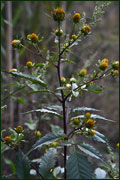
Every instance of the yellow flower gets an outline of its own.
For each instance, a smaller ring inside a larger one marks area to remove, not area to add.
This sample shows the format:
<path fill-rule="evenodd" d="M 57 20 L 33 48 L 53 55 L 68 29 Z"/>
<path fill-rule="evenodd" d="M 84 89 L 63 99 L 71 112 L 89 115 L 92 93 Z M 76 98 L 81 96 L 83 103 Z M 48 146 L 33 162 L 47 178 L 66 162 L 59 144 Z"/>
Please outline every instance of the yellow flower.
<path fill-rule="evenodd" d="M 52 147 L 56 148 L 58 146 L 58 142 L 54 142 L 50 144 L 50 147 Z"/>
<path fill-rule="evenodd" d="M 76 80 L 73 76 L 71 79 L 70 77 L 70 82 L 73 83 L 71 82 L 76 82 Z"/>
<path fill-rule="evenodd" d="M 87 74 L 87 70 L 85 69 L 81 69 L 81 71 L 79 73 L 80 76 L 83 77 Z"/>
<path fill-rule="evenodd" d="M 109 60 L 105 58 L 101 61 L 107 63 L 109 62 Z"/>
<path fill-rule="evenodd" d="M 66 78 L 65 77 L 61 77 L 61 83 L 65 83 L 66 82 Z"/>
<path fill-rule="evenodd" d="M 80 14 L 79 13 L 75 13 L 73 17 L 73 21 L 74 23 L 78 23 L 80 20 Z"/>
<path fill-rule="evenodd" d="M 91 115 L 88 111 L 86 114 L 85 112 L 85 117 L 89 119 Z"/>
<path fill-rule="evenodd" d="M 61 8 L 56 8 L 55 10 L 54 8 L 53 15 L 54 20 L 59 22 L 64 20 L 65 14 L 64 10 Z"/>
<path fill-rule="evenodd" d="M 118 70 L 119 68 L 119 61 L 115 61 L 112 65 L 112 67 L 114 70 Z"/>
<path fill-rule="evenodd" d="M 9 136 L 5 136 L 4 141 L 5 139 L 6 144 L 10 144 L 12 141 L 11 137 Z"/>
<path fill-rule="evenodd" d="M 117 143 L 117 147 L 119 147 L 119 143 Z"/>
<path fill-rule="evenodd" d="M 117 76 L 119 73 L 119 71 L 117 70 L 112 70 L 111 73 L 113 77 Z"/>
<path fill-rule="evenodd" d="M 77 37 L 74 33 L 72 36 L 73 41 L 74 40 L 78 39 L 77 38 Z"/>
<path fill-rule="evenodd" d="M 31 40 L 33 43 L 37 43 L 38 41 L 38 36 L 34 33 L 32 33 L 31 36 Z"/>
<path fill-rule="evenodd" d="M 95 130 L 88 130 L 88 135 L 94 136 L 95 134 Z"/>
<path fill-rule="evenodd" d="M 21 43 L 20 40 L 13 40 L 11 43 L 12 47 L 15 48 L 19 48 Z"/>
<path fill-rule="evenodd" d="M 108 63 L 106 62 L 101 62 L 100 66 L 99 67 L 100 69 L 104 71 L 108 66 Z"/>
<path fill-rule="evenodd" d="M 41 137 L 42 135 L 40 131 L 39 130 L 35 130 L 35 132 L 34 132 L 37 137 Z"/>
<path fill-rule="evenodd" d="M 30 61 L 29 60 L 26 64 L 27 67 L 30 68 L 33 66 L 32 62 Z"/>
<path fill-rule="evenodd" d="M 22 133 L 23 129 L 23 127 L 21 126 L 17 126 L 15 130 L 18 134 L 21 133 Z"/>
<path fill-rule="evenodd" d="M 75 119 L 73 119 L 74 126 L 75 125 L 79 125 L 79 119 L 77 118 Z"/>
<path fill-rule="evenodd" d="M 17 72 L 17 69 L 11 69 L 8 71 L 13 72 Z"/>
<path fill-rule="evenodd" d="M 91 29 L 89 25 L 87 25 L 85 26 L 81 29 L 82 34 L 83 32 L 85 36 L 86 35 L 87 35 Z"/>
<path fill-rule="evenodd" d="M 90 119 L 86 122 L 86 127 L 89 128 L 91 128 L 95 125 L 94 120 Z"/>

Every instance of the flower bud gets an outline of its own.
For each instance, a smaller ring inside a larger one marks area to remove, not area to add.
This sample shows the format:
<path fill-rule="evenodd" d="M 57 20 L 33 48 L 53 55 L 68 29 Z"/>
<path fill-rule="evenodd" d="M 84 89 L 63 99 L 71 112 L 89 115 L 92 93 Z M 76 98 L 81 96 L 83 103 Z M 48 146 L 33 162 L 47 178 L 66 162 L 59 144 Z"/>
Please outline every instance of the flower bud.
<path fill-rule="evenodd" d="M 32 42 L 35 43 L 39 42 L 38 41 L 38 36 L 34 33 L 32 33 L 30 37 Z"/>
<path fill-rule="evenodd" d="M 21 41 L 19 40 L 13 40 L 11 43 L 12 47 L 15 48 L 19 48 L 21 44 Z"/>
<path fill-rule="evenodd" d="M 83 77 L 87 74 L 87 70 L 85 69 L 81 69 L 80 73 L 79 71 L 79 76 Z"/>
<path fill-rule="evenodd" d="M 79 125 L 79 119 L 77 118 L 75 119 L 73 119 L 73 124 L 75 125 Z"/>
<path fill-rule="evenodd" d="M 117 76 L 119 73 L 119 71 L 117 70 L 112 70 L 111 73 L 113 77 Z"/>
<path fill-rule="evenodd" d="M 26 64 L 27 67 L 30 68 L 33 66 L 32 62 L 30 61 L 29 60 Z"/>
<path fill-rule="evenodd" d="M 95 130 L 90 130 L 89 128 L 88 133 L 88 135 L 93 136 L 95 135 Z"/>
<path fill-rule="evenodd" d="M 104 71 L 108 66 L 108 63 L 106 62 L 101 62 L 101 64 L 99 66 L 100 69 Z"/>
<path fill-rule="evenodd" d="M 86 122 L 86 127 L 89 128 L 91 128 L 95 125 L 94 120 L 90 119 Z"/>
<path fill-rule="evenodd" d="M 115 61 L 112 65 L 112 67 L 114 70 L 118 70 L 119 68 L 119 61 Z"/>
<path fill-rule="evenodd" d="M 61 83 L 66 83 L 66 78 L 65 77 L 61 77 Z"/>
<path fill-rule="evenodd" d="M 38 137 L 41 137 L 42 135 L 40 131 L 39 130 L 35 130 L 34 134 Z"/>
<path fill-rule="evenodd" d="M 89 25 L 87 25 L 85 26 L 81 29 L 82 34 L 83 32 L 85 36 L 86 35 L 87 35 L 91 29 Z"/>
<path fill-rule="evenodd" d="M 56 148 L 58 146 L 58 142 L 54 142 L 50 144 L 50 147 L 52 147 Z"/>
<path fill-rule="evenodd" d="M 71 88 L 71 84 L 66 84 L 66 86 L 69 90 Z"/>
<path fill-rule="evenodd" d="M 109 62 L 109 60 L 105 58 L 101 61 L 107 63 Z"/>
<path fill-rule="evenodd" d="M 64 20 L 65 14 L 64 10 L 61 8 L 56 8 L 55 10 L 54 8 L 53 15 L 54 20 L 59 22 Z"/>
<path fill-rule="evenodd" d="M 119 147 L 119 143 L 117 143 L 117 147 Z"/>
<path fill-rule="evenodd" d="M 9 72 L 17 72 L 17 69 L 10 69 Z"/>
<path fill-rule="evenodd" d="M 79 23 L 80 19 L 80 14 L 79 13 L 75 13 L 73 17 L 73 22 L 75 23 Z"/>
<path fill-rule="evenodd" d="M 73 41 L 74 40 L 78 39 L 77 38 L 77 37 L 74 33 L 72 36 Z"/>
<path fill-rule="evenodd" d="M 17 126 L 15 130 L 18 134 L 21 133 L 22 133 L 23 129 L 23 127 L 21 126 Z"/>
<path fill-rule="evenodd" d="M 76 80 L 73 76 L 71 79 L 70 77 L 70 82 L 73 83 L 74 82 L 75 84 Z"/>
<path fill-rule="evenodd" d="M 11 137 L 9 136 L 5 136 L 4 141 L 5 139 L 6 144 L 10 144 L 12 141 Z"/>
<path fill-rule="evenodd" d="M 91 115 L 88 111 L 86 114 L 85 112 L 85 117 L 89 119 Z"/>
<path fill-rule="evenodd" d="M 61 28 L 60 30 L 56 30 L 55 32 L 56 36 L 62 36 L 63 34 L 63 30 Z"/>

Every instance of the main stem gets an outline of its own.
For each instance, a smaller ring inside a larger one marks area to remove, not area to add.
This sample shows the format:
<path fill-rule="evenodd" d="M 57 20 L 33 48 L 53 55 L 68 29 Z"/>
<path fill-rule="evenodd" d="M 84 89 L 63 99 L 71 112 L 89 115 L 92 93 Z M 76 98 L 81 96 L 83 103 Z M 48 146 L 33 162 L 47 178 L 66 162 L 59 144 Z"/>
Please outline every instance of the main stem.
<path fill-rule="evenodd" d="M 67 130 L 66 115 L 65 103 L 66 101 L 64 95 L 63 90 L 61 90 L 62 101 L 61 104 L 62 102 L 63 114 L 63 119 L 64 133 L 67 134 Z M 60 36 L 58 37 L 59 39 L 59 45 L 58 50 L 59 48 L 59 57 L 57 69 L 58 73 L 59 84 L 61 88 L 62 85 L 61 82 L 61 68 L 60 70 L 61 66 L 60 68 L 61 60 L 61 55 L 60 40 Z M 66 162 L 67 152 L 67 148 L 68 147 L 64 146 L 64 179 L 66 179 Z M 59 21 L 58 25 L 59 31 L 60 29 L 60 23 Z"/>

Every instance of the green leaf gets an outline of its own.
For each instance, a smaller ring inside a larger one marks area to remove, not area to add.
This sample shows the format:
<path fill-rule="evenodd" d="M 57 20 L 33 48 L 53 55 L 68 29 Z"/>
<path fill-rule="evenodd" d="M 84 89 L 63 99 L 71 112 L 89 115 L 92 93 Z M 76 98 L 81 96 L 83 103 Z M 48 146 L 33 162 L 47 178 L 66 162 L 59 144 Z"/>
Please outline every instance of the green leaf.
<path fill-rule="evenodd" d="M 16 77 L 25 78 L 23 79 L 29 80 L 36 84 L 40 84 L 41 86 L 46 87 L 46 83 L 37 77 L 33 75 L 26 74 L 21 72 L 10 72 L 10 74 Z"/>
<path fill-rule="evenodd" d="M 44 155 L 41 159 L 40 166 L 39 164 L 39 169 L 38 169 L 40 174 L 45 178 L 47 178 L 47 179 L 52 177 L 53 176 L 51 172 L 49 171 L 54 168 L 56 160 L 56 156 L 57 152 L 55 148 L 50 148 Z"/>
<path fill-rule="evenodd" d="M 68 59 L 64 59 L 60 61 L 62 62 L 60 63 L 64 63 L 64 62 L 68 63 L 77 64 L 75 62 Z"/>
<path fill-rule="evenodd" d="M 29 179 L 30 168 L 30 164 L 29 160 L 25 154 L 19 149 L 17 153 L 16 162 L 16 174 L 19 179 Z"/>
<path fill-rule="evenodd" d="M 56 105 L 52 105 L 45 108 L 52 110 L 61 111 L 62 111 L 62 106 Z"/>
<path fill-rule="evenodd" d="M 67 179 L 92 179 L 93 171 L 90 164 L 85 156 L 82 155 L 77 152 L 74 153 L 68 158 L 67 163 L 67 167 L 66 165 L 67 171 Z"/>
<path fill-rule="evenodd" d="M 58 113 L 50 110 L 44 109 L 39 109 L 35 110 L 32 110 L 21 114 L 33 113 L 34 112 L 46 113 L 54 115 L 62 119 L 63 118 L 62 115 L 61 115 Z"/>
<path fill-rule="evenodd" d="M 97 85 L 93 84 L 91 84 L 90 86 L 89 84 L 88 91 L 95 93 L 101 93 L 102 92 L 102 88 L 101 90 Z"/>
<path fill-rule="evenodd" d="M 67 136 L 64 134 L 54 134 L 51 133 L 47 134 L 39 139 L 32 147 L 28 153 L 26 154 L 28 154 L 34 150 L 43 146 L 44 145 L 48 145 L 53 142 L 56 141 L 61 138 L 65 138 Z"/>
<path fill-rule="evenodd" d="M 16 97 L 16 101 L 17 100 L 22 104 L 26 103 L 24 102 L 26 101 L 22 98 L 18 97 Z"/>
<path fill-rule="evenodd" d="M 94 108 L 82 107 L 79 107 L 72 109 L 71 112 L 72 113 L 80 111 L 100 111 L 102 110 L 98 110 Z"/>
<path fill-rule="evenodd" d="M 36 67 L 37 66 L 43 67 L 44 65 L 44 63 L 38 63 L 33 65 Z"/>
<path fill-rule="evenodd" d="M 41 90 L 37 91 L 30 91 L 25 94 L 33 94 L 37 93 L 48 92 L 49 94 L 50 90 Z"/>
<path fill-rule="evenodd" d="M 113 122 L 115 121 L 107 119 L 102 116 L 94 114 L 90 114 L 92 115 L 90 117 L 94 119 L 99 119 L 107 121 Z M 83 115 L 77 115 L 79 116 L 72 117 L 71 120 L 78 118 L 79 119 L 84 119 L 86 117 Z"/>
<path fill-rule="evenodd" d="M 63 130 L 61 127 L 56 125 L 56 126 L 51 124 L 50 126 L 51 126 L 52 133 L 55 134 L 59 134 L 57 133 L 61 134 L 59 133 L 63 134 L 64 131 Z"/>
<path fill-rule="evenodd" d="M 12 173 L 15 174 L 16 170 L 15 165 L 12 161 L 6 158 L 4 158 L 4 160 L 6 164 L 11 166 L 12 169 Z"/>
<path fill-rule="evenodd" d="M 103 143 L 109 144 L 109 142 L 107 138 L 102 134 L 99 132 L 95 130 L 95 135 L 91 137 L 92 139 Z"/>
<path fill-rule="evenodd" d="M 85 153 L 91 156 L 92 157 L 94 157 L 98 159 L 103 160 L 103 158 L 101 154 L 100 154 L 98 150 L 97 150 L 92 146 L 89 144 L 84 143 L 80 142 L 78 143 L 77 144 L 78 148 Z"/>
<path fill-rule="evenodd" d="M 1 143 L 1 154 L 10 149 L 11 148 L 2 142 Z"/>

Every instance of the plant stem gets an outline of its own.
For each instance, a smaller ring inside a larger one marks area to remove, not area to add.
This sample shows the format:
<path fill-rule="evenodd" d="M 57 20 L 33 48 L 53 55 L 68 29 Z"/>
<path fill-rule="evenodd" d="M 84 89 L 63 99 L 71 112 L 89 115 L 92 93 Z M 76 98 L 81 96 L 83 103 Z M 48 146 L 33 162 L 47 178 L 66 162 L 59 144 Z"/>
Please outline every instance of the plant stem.
<path fill-rule="evenodd" d="M 63 90 L 61 90 L 62 101 L 61 101 L 63 109 L 63 121 L 64 133 L 67 134 L 67 129 L 66 116 L 66 112 L 65 105 L 66 99 L 65 101 Z M 60 40 L 60 36 L 58 37 L 59 43 L 58 48 L 59 54 L 58 65 L 57 66 L 58 76 L 60 88 L 62 86 L 61 81 L 61 71 L 60 67 L 61 69 L 60 63 L 61 65 L 61 53 L 60 42 L 61 44 Z M 64 146 L 64 179 L 66 179 L 66 160 L 67 152 L 67 148 L 68 147 Z M 60 22 L 58 22 L 58 27 L 60 31 Z"/>

